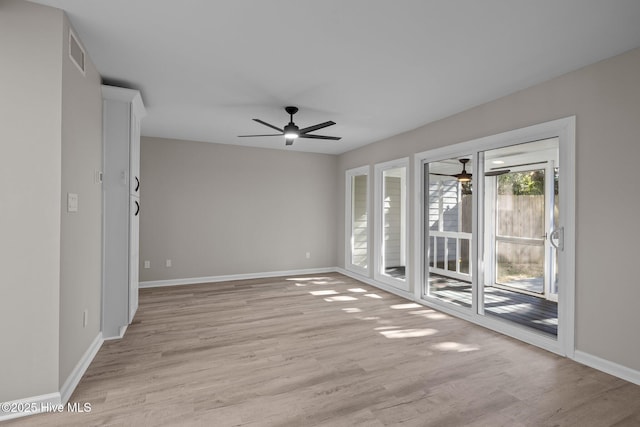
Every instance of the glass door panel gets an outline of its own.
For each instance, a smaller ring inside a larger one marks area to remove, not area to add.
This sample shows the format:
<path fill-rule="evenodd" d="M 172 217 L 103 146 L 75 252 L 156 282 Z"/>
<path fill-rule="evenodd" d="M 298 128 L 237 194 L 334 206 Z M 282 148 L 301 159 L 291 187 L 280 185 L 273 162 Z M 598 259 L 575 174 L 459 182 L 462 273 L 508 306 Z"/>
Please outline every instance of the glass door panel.
<path fill-rule="evenodd" d="M 426 255 L 423 294 L 455 306 L 468 308 L 472 306 L 471 277 L 472 272 L 471 251 L 472 229 L 472 203 L 471 180 L 472 173 L 471 156 L 463 156 L 424 164 L 425 209 L 425 242 L 429 243 L 425 251 Z"/>
<path fill-rule="evenodd" d="M 481 303 L 480 312 L 551 336 L 556 337 L 558 324 L 557 305 L 557 292 L 553 292 L 557 269 L 555 249 L 549 244 L 549 235 L 553 229 L 557 198 L 554 194 L 558 173 L 554 165 L 558 164 L 558 137 L 486 151 L 483 155 L 484 181 L 483 204 L 483 246 L 484 270 L 479 284 Z"/>

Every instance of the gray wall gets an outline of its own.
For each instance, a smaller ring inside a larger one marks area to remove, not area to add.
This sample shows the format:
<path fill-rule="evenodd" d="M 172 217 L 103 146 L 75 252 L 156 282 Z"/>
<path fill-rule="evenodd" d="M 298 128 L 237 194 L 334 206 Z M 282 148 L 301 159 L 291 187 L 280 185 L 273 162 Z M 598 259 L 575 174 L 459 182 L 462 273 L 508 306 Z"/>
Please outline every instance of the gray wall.
<path fill-rule="evenodd" d="M 344 182 L 337 172 L 337 156 L 143 137 L 141 143 L 140 281 L 150 281 L 327 267 L 336 265 L 337 190 Z M 145 259 L 151 262 L 151 269 L 143 269 Z M 165 267 L 166 259 L 172 259 L 172 268 Z M 306 259 L 306 251 L 311 253 L 310 259 Z"/>
<path fill-rule="evenodd" d="M 2 340 L 0 355 L 0 402 L 58 392 L 100 330 L 101 266 L 101 186 L 93 182 L 94 170 L 101 170 L 102 127 L 100 77 L 88 58 L 86 78 L 71 64 L 68 57 L 68 22 L 62 11 L 19 0 L 5 0 L 0 3 L 0 115 L 0 193 L 2 200 L 0 211 L 0 332 Z M 66 213 L 66 199 L 68 191 L 79 194 L 79 212 Z M 89 325 L 83 329 L 83 312 L 89 310 Z"/>
<path fill-rule="evenodd" d="M 640 231 L 637 220 L 640 204 L 636 180 L 629 174 L 639 168 L 640 150 L 640 48 L 620 55 L 417 129 L 344 154 L 339 157 L 339 174 L 343 180 L 347 169 L 394 159 L 431 149 L 573 115 L 577 116 L 576 141 L 577 184 L 576 321 L 576 349 L 640 371 L 640 342 L 637 338 L 637 327 L 640 323 L 640 287 L 635 269 Z M 337 258 L 341 267 L 344 261 L 344 227 L 339 216 Z M 343 189 L 337 199 L 338 209 L 344 211 Z M 410 179 L 409 195 L 414 193 L 413 183 Z M 410 216 L 415 211 L 410 197 Z M 410 231 L 410 239 L 420 238 Z M 412 164 L 409 176 L 413 176 Z"/>
<path fill-rule="evenodd" d="M 102 111 L 101 78 L 87 55 L 85 59 L 85 76 L 71 61 L 68 54 L 69 23 L 65 15 L 64 21 L 62 61 L 62 168 L 61 206 L 60 313 L 60 366 L 59 379 L 61 387 L 77 363 L 100 331 L 101 307 L 101 279 L 102 241 L 101 232 L 102 210 L 102 186 L 94 180 L 94 172 L 102 169 Z M 69 192 L 79 194 L 79 212 L 69 213 L 66 208 L 66 199 Z M 88 327 L 83 327 L 83 310 L 88 312 Z"/>
<path fill-rule="evenodd" d="M 58 390 L 59 296 L 60 264 L 61 106 L 62 11 L 18 0 L 3 0 L 0 4 L 0 142 L 0 312 L 0 401 L 4 401 L 50 393 Z"/>

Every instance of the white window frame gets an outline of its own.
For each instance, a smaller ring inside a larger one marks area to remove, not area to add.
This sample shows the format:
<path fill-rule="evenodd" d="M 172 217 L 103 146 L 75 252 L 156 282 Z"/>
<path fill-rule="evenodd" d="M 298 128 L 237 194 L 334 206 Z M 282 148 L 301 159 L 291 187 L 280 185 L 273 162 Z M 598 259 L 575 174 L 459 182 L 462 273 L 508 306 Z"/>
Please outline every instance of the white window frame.
<path fill-rule="evenodd" d="M 361 275 L 368 276 L 370 269 L 372 256 L 371 255 L 371 231 L 370 200 L 370 166 L 368 165 L 347 170 L 345 173 L 345 269 Z M 352 263 L 353 214 L 352 185 L 354 177 L 364 175 L 367 177 L 367 184 L 366 193 L 367 199 L 366 203 L 367 223 L 367 267 L 365 268 Z"/>
<path fill-rule="evenodd" d="M 410 277 L 411 272 L 410 268 L 411 260 L 409 256 L 409 231 L 410 227 L 409 222 L 409 184 L 410 178 L 409 157 L 402 158 L 382 163 L 376 164 L 374 168 L 374 245 L 374 279 L 379 282 L 400 290 L 407 292 L 410 288 Z M 405 179 L 403 191 L 405 195 L 403 202 L 405 228 L 403 232 L 404 238 L 404 247 L 400 249 L 406 254 L 405 261 L 405 279 L 396 278 L 382 273 L 384 251 L 383 250 L 384 239 L 383 220 L 384 199 L 383 194 L 384 188 L 382 180 L 383 175 L 386 170 L 405 167 Z"/>

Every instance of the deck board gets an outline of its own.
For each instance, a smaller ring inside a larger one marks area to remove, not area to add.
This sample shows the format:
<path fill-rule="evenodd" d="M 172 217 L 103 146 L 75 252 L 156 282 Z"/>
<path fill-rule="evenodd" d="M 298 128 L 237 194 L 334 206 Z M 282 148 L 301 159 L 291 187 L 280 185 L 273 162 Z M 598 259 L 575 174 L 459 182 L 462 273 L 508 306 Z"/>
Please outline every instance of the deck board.
<path fill-rule="evenodd" d="M 485 287 L 485 314 L 519 324 L 553 336 L 557 336 L 557 303 L 539 297 L 492 287 Z M 430 281 L 433 290 L 431 295 L 451 303 L 465 307 L 471 307 L 472 300 L 471 287 L 470 283 L 457 280 L 438 275 L 431 274 Z"/>

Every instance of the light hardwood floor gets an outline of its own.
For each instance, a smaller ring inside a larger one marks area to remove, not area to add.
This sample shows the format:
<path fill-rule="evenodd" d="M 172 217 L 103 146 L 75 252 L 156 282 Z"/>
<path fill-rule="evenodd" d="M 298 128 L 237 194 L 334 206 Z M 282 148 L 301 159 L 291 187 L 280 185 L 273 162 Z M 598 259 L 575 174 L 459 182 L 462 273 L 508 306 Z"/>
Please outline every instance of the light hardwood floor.
<path fill-rule="evenodd" d="M 7 426 L 91 426 L 95 425 L 130 426 L 358 426 L 640 426 L 640 387 L 523 343 L 413 303 L 335 273 L 319 275 L 194 285 L 140 290 L 140 308 L 124 339 L 104 344 L 71 398 L 71 402 L 91 403 L 91 413 L 42 414 L 7 422 Z"/>

